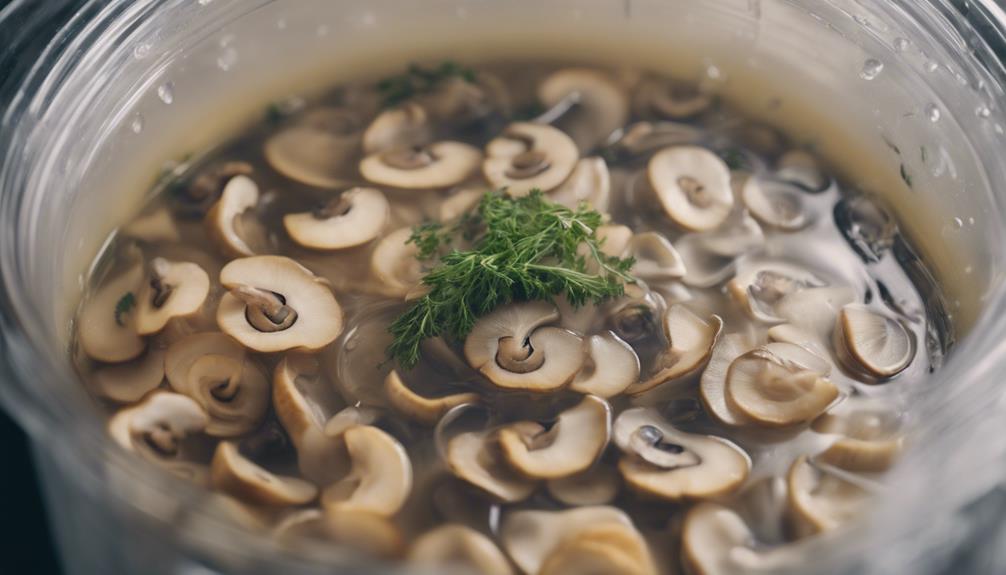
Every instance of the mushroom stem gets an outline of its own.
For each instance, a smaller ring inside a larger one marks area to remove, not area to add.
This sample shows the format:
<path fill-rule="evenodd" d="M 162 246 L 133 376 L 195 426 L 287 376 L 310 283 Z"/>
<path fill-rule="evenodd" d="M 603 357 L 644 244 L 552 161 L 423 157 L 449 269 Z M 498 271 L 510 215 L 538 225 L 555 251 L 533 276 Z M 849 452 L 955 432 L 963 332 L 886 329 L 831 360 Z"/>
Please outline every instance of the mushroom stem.
<path fill-rule="evenodd" d="M 246 315 L 249 323 L 258 330 L 267 333 L 281 331 L 289 328 L 296 322 L 298 315 L 294 309 L 286 305 L 284 298 L 280 295 L 270 291 L 239 284 L 231 290 L 232 294 L 246 304 Z"/>
<path fill-rule="evenodd" d="M 496 357 L 497 363 L 503 368 L 514 373 L 527 373 L 539 369 L 544 362 L 544 354 L 534 348 L 526 337 L 521 343 L 517 338 L 507 336 L 499 339 L 499 345 Z"/>
<path fill-rule="evenodd" d="M 325 220 L 348 214 L 352 207 L 352 203 L 343 195 L 328 202 L 312 211 L 312 215 L 319 220 Z"/>
<path fill-rule="evenodd" d="M 164 305 L 171 294 L 175 286 L 166 282 L 165 278 L 169 272 L 170 264 L 163 258 L 158 257 L 153 259 L 150 263 L 149 269 L 150 285 L 152 292 L 151 304 L 155 309 L 159 309 Z"/>
<path fill-rule="evenodd" d="M 547 110 L 532 120 L 533 123 L 544 124 L 552 124 L 558 121 L 578 105 L 579 105 L 582 99 L 582 94 L 578 91 L 572 91 Z"/>

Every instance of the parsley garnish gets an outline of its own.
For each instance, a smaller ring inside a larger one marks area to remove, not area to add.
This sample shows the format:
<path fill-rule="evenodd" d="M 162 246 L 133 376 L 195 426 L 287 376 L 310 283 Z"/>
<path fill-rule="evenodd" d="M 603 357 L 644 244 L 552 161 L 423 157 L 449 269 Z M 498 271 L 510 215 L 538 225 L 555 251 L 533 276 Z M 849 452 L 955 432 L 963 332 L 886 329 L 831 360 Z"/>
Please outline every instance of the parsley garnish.
<path fill-rule="evenodd" d="M 116 304 L 114 312 L 115 323 L 120 326 L 124 326 L 125 324 L 123 317 L 130 312 L 132 308 L 136 305 L 136 301 L 134 293 L 130 291 L 123 295 Z"/>
<path fill-rule="evenodd" d="M 454 225 L 429 224 L 415 228 L 410 242 L 419 247 L 419 259 L 432 260 L 448 248 L 422 282 L 430 291 L 394 322 L 388 330 L 395 338 L 387 350 L 388 356 L 407 369 L 418 363 L 421 341 L 441 335 L 460 340 L 469 333 L 478 319 L 498 307 L 515 301 L 548 300 L 563 294 L 574 307 L 623 295 L 625 282 L 635 281 L 629 273 L 634 261 L 609 256 L 600 251 L 601 241 L 595 236 L 603 216 L 584 205 L 575 210 L 548 201 L 540 191 L 534 190 L 527 197 L 513 198 L 497 192 L 488 192 L 474 211 Z M 450 248 L 462 236 L 472 242 L 471 249 Z"/>
<path fill-rule="evenodd" d="M 386 108 L 394 106 L 417 96 L 431 92 L 444 81 L 450 78 L 457 77 L 473 84 L 477 82 L 477 76 L 475 71 L 452 61 L 444 61 L 438 67 L 426 68 L 416 64 L 410 65 L 406 72 L 399 75 L 386 78 L 378 82 L 377 88 L 382 100 L 382 106 Z"/>

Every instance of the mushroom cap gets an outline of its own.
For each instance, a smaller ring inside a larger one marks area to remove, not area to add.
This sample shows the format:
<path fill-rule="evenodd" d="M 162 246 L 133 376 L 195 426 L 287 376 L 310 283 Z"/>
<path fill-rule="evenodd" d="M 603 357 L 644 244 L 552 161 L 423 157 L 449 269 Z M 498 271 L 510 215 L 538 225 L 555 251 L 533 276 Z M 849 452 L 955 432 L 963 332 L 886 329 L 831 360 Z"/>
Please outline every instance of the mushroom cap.
<path fill-rule="evenodd" d="M 347 510 L 364 511 L 384 516 L 394 515 L 402 507 L 412 488 L 412 467 L 406 451 L 398 441 L 382 430 L 368 425 L 357 425 L 345 430 L 343 437 L 353 466 L 347 476 L 326 488 L 322 495 L 322 502 L 325 508 L 333 513 Z"/>
<path fill-rule="evenodd" d="M 788 296 L 803 290 L 825 286 L 826 282 L 811 272 L 801 267 L 784 262 L 758 262 L 743 269 L 727 284 L 728 293 L 738 302 L 747 315 L 756 320 L 768 323 L 781 323 L 785 320 L 775 308 Z"/>
<path fill-rule="evenodd" d="M 629 386 L 625 391 L 629 395 L 641 394 L 667 382 L 681 377 L 693 372 L 706 362 L 709 357 L 722 329 L 723 321 L 719 316 L 712 315 L 705 319 L 698 316 L 682 304 L 676 304 L 669 307 L 664 317 L 664 334 L 669 346 L 657 357 L 655 373 L 646 379 Z"/>
<path fill-rule="evenodd" d="M 360 550 L 369 555 L 380 557 L 400 557 L 404 549 L 403 536 L 399 527 L 385 516 L 378 514 L 360 510 L 341 509 L 334 512 L 330 509 L 325 512 L 323 524 L 325 530 L 331 539 L 353 550 Z"/>
<path fill-rule="evenodd" d="M 164 379 L 164 350 L 150 347 L 145 354 L 133 361 L 99 368 L 88 379 L 89 387 L 95 394 L 118 403 L 132 403 L 138 401 L 148 393 L 159 386 Z"/>
<path fill-rule="evenodd" d="M 413 190 L 446 188 L 462 182 L 477 169 L 483 157 L 479 150 L 467 144 L 453 141 L 440 141 L 421 148 L 398 148 L 368 155 L 361 162 L 359 168 L 364 178 L 373 183 L 396 188 Z"/>
<path fill-rule="evenodd" d="M 674 244 L 684 264 L 686 272 L 680 281 L 688 286 L 699 288 L 709 288 L 717 286 L 727 280 L 734 274 L 736 267 L 736 255 L 725 256 L 717 254 L 707 246 L 707 241 L 715 232 L 695 233 L 686 234 L 678 238 Z"/>
<path fill-rule="evenodd" d="M 225 186 L 219 199 L 207 213 L 205 220 L 210 238 L 214 241 L 223 253 L 229 257 L 242 257 L 255 255 L 255 251 L 238 231 L 239 223 L 238 219 L 247 211 L 255 208 L 258 204 L 260 195 L 258 185 L 250 178 L 243 175 L 237 175 L 230 179 Z"/>
<path fill-rule="evenodd" d="M 794 554 L 790 548 L 784 546 L 772 549 L 757 548 L 754 534 L 738 513 L 721 505 L 709 502 L 703 502 L 690 509 L 685 517 L 682 530 L 682 547 L 683 561 L 693 575 L 737 575 L 754 572 L 770 572 L 794 564 L 801 556 Z"/>
<path fill-rule="evenodd" d="M 746 209 L 736 207 L 724 223 L 717 229 L 694 236 L 704 252 L 719 258 L 735 258 L 751 252 L 765 244 L 765 237 L 761 227 Z"/>
<path fill-rule="evenodd" d="M 258 426 L 264 418 L 270 403 L 270 387 L 268 379 L 260 366 L 247 357 L 246 351 L 237 341 L 220 332 L 207 332 L 190 335 L 172 344 L 165 355 L 164 369 L 172 389 L 194 399 L 205 411 L 210 419 L 205 433 L 220 437 L 233 437 L 245 434 Z"/>
<path fill-rule="evenodd" d="M 829 531 L 837 528 L 846 523 L 863 511 L 870 498 L 870 494 L 861 487 L 834 474 L 824 472 L 810 463 L 806 456 L 801 456 L 795 460 L 787 475 L 789 504 L 796 530 L 802 535 L 807 535 Z"/>
<path fill-rule="evenodd" d="M 683 120 L 695 117 L 709 109 L 714 103 L 713 95 L 683 84 L 660 79 L 652 79 L 642 82 L 637 89 L 634 99 L 634 104 L 640 114 L 655 114 L 660 117 L 672 120 Z"/>
<path fill-rule="evenodd" d="M 360 132 L 356 113 L 346 109 L 329 107 L 313 110 L 307 113 L 294 125 L 279 132 L 268 139 L 263 148 L 264 156 L 272 168 L 288 178 L 307 185 L 323 188 L 339 188 L 346 185 L 351 169 L 351 160 L 358 155 L 360 143 Z"/>
<path fill-rule="evenodd" d="M 580 338 L 571 332 L 555 327 L 540 327 L 558 319 L 559 314 L 554 304 L 541 300 L 504 306 L 479 319 L 465 340 L 464 353 L 471 367 L 478 370 L 497 386 L 504 388 L 540 392 L 557 390 L 570 382 L 582 366 L 583 356 Z"/>
<path fill-rule="evenodd" d="M 500 428 L 498 438 L 502 453 L 513 468 L 530 477 L 538 479 L 552 479 L 573 475 L 589 468 L 601 454 L 607 444 L 611 426 L 611 408 L 604 400 L 594 396 L 587 395 L 575 406 L 560 413 L 557 421 L 548 432 L 541 426 L 529 421 Z"/>
<path fill-rule="evenodd" d="M 733 209 L 734 198 L 730 182 L 730 172 L 723 160 L 707 149 L 695 146 L 678 146 L 663 149 L 650 159 L 647 171 L 649 182 L 668 216 L 679 226 L 690 231 L 707 231 L 717 228 L 727 219 Z"/>
<path fill-rule="evenodd" d="M 839 437 L 828 449 L 816 456 L 817 460 L 849 471 L 866 472 L 881 472 L 890 468 L 899 454 L 903 444 L 903 438 L 898 431 L 899 426 L 896 414 L 884 407 L 863 405 L 855 401 L 847 400 L 813 421 L 811 428 L 818 433 L 832 434 Z"/>
<path fill-rule="evenodd" d="M 564 68 L 551 73 L 538 87 L 538 97 L 545 109 L 552 108 L 568 97 L 574 97 L 578 108 L 576 117 L 568 128 L 572 137 L 579 145 L 580 149 L 588 150 L 603 142 L 614 132 L 626 124 L 629 116 L 629 99 L 623 87 L 607 74 L 594 69 L 584 68 Z"/>
<path fill-rule="evenodd" d="M 384 236 L 378 243 L 371 257 L 371 271 L 373 275 L 380 283 L 379 290 L 386 295 L 393 297 L 402 297 L 414 290 L 421 283 L 423 272 L 422 267 L 417 257 L 419 252 L 416 244 L 409 241 L 412 235 L 412 229 L 408 227 L 402 227 Z"/>
<path fill-rule="evenodd" d="M 240 454 L 235 443 L 228 441 L 222 441 L 218 445 L 213 458 L 211 468 L 211 483 L 214 488 L 250 503 L 271 506 L 288 506 L 308 503 L 317 496 L 318 490 L 313 484 L 297 478 L 276 475 L 259 466 Z"/>
<path fill-rule="evenodd" d="M 424 107 L 413 102 L 407 102 L 400 106 L 384 110 L 371 122 L 363 133 L 362 140 L 363 149 L 366 154 L 374 154 L 398 148 L 405 148 L 424 145 L 429 142 L 432 136 L 432 132 L 427 113 Z"/>
<path fill-rule="evenodd" d="M 642 537 L 633 529 L 624 525 L 606 524 L 588 527 L 573 537 L 567 539 L 548 555 L 538 573 L 542 575 L 606 575 L 614 573 L 629 575 L 654 575 L 658 573 L 646 544 Z"/>
<path fill-rule="evenodd" d="M 216 314 L 219 327 L 247 347 L 260 352 L 268 353 L 300 348 L 314 350 L 324 347 L 336 339 L 343 329 L 343 312 L 331 291 L 321 279 L 292 259 L 281 256 L 255 256 L 231 261 L 221 270 L 220 283 L 229 289 L 239 286 L 249 286 L 274 293 L 282 297 L 286 306 L 297 312 L 297 319 L 288 329 L 272 332 L 262 332 L 249 323 L 246 304 L 231 293 L 224 294 Z"/>
<path fill-rule="evenodd" d="M 284 228 L 293 240 L 304 247 L 323 250 L 333 250 L 349 248 L 364 244 L 376 238 L 384 228 L 389 218 L 390 210 L 388 201 L 382 192 L 373 188 L 357 187 L 343 192 L 338 199 L 339 213 L 324 214 L 318 211 L 288 214 L 283 217 Z"/>
<path fill-rule="evenodd" d="M 456 524 L 446 524 L 426 532 L 414 542 L 407 556 L 407 560 L 412 564 L 433 567 L 447 567 L 467 570 L 488 575 L 510 575 L 514 572 L 507 559 L 491 539 L 469 527 Z"/>
<path fill-rule="evenodd" d="M 640 369 L 639 359 L 632 347 L 611 331 L 607 331 L 600 335 L 593 335 L 586 342 L 588 363 L 578 372 L 570 386 L 571 390 L 604 398 L 609 398 L 619 394 L 638 380 Z"/>
<path fill-rule="evenodd" d="M 810 224 L 810 219 L 805 209 L 801 192 L 787 183 L 778 181 L 755 177 L 748 177 L 743 186 L 741 195 L 745 205 L 753 216 L 761 223 L 767 226 L 788 232 L 800 230 Z"/>
<path fill-rule="evenodd" d="M 686 272 L 685 264 L 678 252 L 667 238 L 659 233 L 651 231 L 635 234 L 629 243 L 629 251 L 636 261 L 631 271 L 633 276 L 646 281 L 662 281 L 682 278 Z"/>
<path fill-rule="evenodd" d="M 579 157 L 579 152 L 573 140 L 559 129 L 547 125 L 522 122 L 509 125 L 501 136 L 489 142 L 486 148 L 487 156 L 482 165 L 483 174 L 493 188 L 506 188 L 509 195 L 513 197 L 525 196 L 534 188 L 546 193 L 556 188 L 566 180 L 572 172 Z"/>
<path fill-rule="evenodd" d="M 709 361 L 700 379 L 700 397 L 707 412 L 716 420 L 725 425 L 735 427 L 750 424 L 751 420 L 741 412 L 732 407 L 726 397 L 727 374 L 731 365 L 736 359 L 752 349 L 753 347 L 744 335 L 734 333 L 725 335 L 718 340 L 714 347 Z"/>
<path fill-rule="evenodd" d="M 582 203 L 586 203 L 590 208 L 602 213 L 608 212 L 610 200 L 611 180 L 609 171 L 605 159 L 598 157 L 589 157 L 578 160 L 570 175 L 563 183 L 549 194 L 549 200 L 572 209 L 577 209 Z"/>
<path fill-rule="evenodd" d="M 135 299 L 144 277 L 142 266 L 136 265 L 107 282 L 95 292 L 93 296 L 85 299 L 77 323 L 78 340 L 85 353 L 93 359 L 104 362 L 117 363 L 128 361 L 138 357 L 146 347 L 145 341 L 136 333 L 135 310 L 122 312 L 120 302 L 125 302 L 131 293 Z"/>
<path fill-rule="evenodd" d="M 783 427 L 809 422 L 823 412 L 840 396 L 837 387 L 826 378 L 831 364 L 803 347 L 787 343 L 769 343 L 742 355 L 733 361 L 726 375 L 726 399 L 731 407 L 753 421 L 766 426 Z"/>
<path fill-rule="evenodd" d="M 714 498 L 736 490 L 747 479 L 751 466 L 751 461 L 747 454 L 730 441 L 718 437 L 692 434 L 675 429 L 652 408 L 632 408 L 621 413 L 615 420 L 613 436 L 616 443 L 625 453 L 618 465 L 626 484 L 641 492 L 672 501 Z"/>
<path fill-rule="evenodd" d="M 390 404 L 400 412 L 414 420 L 427 425 L 433 425 L 446 413 L 451 409 L 459 405 L 478 402 L 480 397 L 477 393 L 467 392 L 457 393 L 436 397 L 425 397 L 415 392 L 405 384 L 396 370 L 392 370 L 385 378 L 385 394 Z"/>
<path fill-rule="evenodd" d="M 565 477 L 549 480 L 546 485 L 549 494 L 555 499 L 569 506 L 581 506 L 604 505 L 609 503 L 615 499 L 621 486 L 620 477 L 617 471 L 608 465 L 599 464 L 584 472 Z"/>
<path fill-rule="evenodd" d="M 447 464 L 454 475 L 502 501 L 511 503 L 523 500 L 530 496 L 536 485 L 533 481 L 518 475 L 505 464 L 494 433 L 487 431 L 471 431 L 456 435 L 448 442 L 446 452 Z"/>
<path fill-rule="evenodd" d="M 612 257 L 621 257 L 628 250 L 630 243 L 634 236 L 632 229 L 625 225 L 613 224 L 603 224 L 594 231 L 600 245 L 601 252 Z"/>
<path fill-rule="evenodd" d="M 887 379 L 895 376 L 909 366 L 915 354 L 915 339 L 911 332 L 899 321 L 886 316 L 860 304 L 847 304 L 839 312 L 835 330 L 835 347 L 839 357 L 849 370 L 878 379 Z"/>
<path fill-rule="evenodd" d="M 172 262 L 161 258 L 157 258 L 151 262 L 155 273 L 159 275 L 161 283 L 169 289 L 166 296 L 161 296 L 162 292 L 157 291 L 148 281 L 139 290 L 136 301 L 135 324 L 137 333 L 141 335 L 150 335 L 161 331 L 172 318 L 194 315 L 201 309 L 209 294 L 210 280 L 205 271 L 198 264 L 187 262 Z"/>

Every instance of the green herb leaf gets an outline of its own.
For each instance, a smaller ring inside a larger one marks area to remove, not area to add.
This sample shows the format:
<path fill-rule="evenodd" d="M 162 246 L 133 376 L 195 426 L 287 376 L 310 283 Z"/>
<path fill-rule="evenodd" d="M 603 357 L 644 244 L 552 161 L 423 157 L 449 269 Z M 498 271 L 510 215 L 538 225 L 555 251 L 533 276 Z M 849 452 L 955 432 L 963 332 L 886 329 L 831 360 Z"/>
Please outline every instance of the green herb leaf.
<path fill-rule="evenodd" d="M 116 304 L 114 313 L 115 323 L 120 326 L 125 326 L 124 316 L 129 313 L 136 304 L 136 301 L 134 293 L 130 291 L 123 295 Z"/>
<path fill-rule="evenodd" d="M 440 257 L 438 264 L 422 280 L 430 290 L 388 328 L 394 339 L 387 351 L 388 357 L 407 369 L 418 363 L 422 340 L 439 336 L 460 340 L 468 334 L 478 319 L 500 306 L 516 301 L 549 300 L 563 294 L 574 307 L 623 295 L 625 282 L 635 281 L 629 273 L 635 260 L 607 256 L 600 250 L 602 241 L 595 235 L 603 216 L 584 205 L 575 210 L 548 201 L 538 189 L 526 197 L 512 198 L 498 192 L 488 192 L 473 213 L 451 226 L 428 224 L 416 228 L 410 241 L 419 247 L 419 259 L 430 259 L 464 239 L 472 242 L 472 248 L 463 250 L 453 249 Z"/>
<path fill-rule="evenodd" d="M 734 170 L 746 169 L 749 168 L 748 160 L 742 151 L 734 148 L 733 148 L 722 151 L 720 155 L 722 159 L 729 169 Z"/>
<path fill-rule="evenodd" d="M 383 79 L 377 83 L 377 89 L 381 96 L 383 108 L 392 107 L 417 96 L 431 92 L 447 79 L 456 77 L 473 84 L 477 82 L 477 75 L 475 71 L 452 61 L 444 61 L 438 67 L 426 68 L 414 63 L 402 74 Z"/>

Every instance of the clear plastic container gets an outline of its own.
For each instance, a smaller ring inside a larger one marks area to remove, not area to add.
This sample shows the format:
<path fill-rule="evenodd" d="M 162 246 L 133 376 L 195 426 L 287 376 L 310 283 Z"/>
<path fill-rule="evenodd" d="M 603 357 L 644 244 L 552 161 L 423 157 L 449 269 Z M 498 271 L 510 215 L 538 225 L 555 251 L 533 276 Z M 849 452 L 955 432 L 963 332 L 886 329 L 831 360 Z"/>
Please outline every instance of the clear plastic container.
<path fill-rule="evenodd" d="M 292 557 L 214 509 L 207 495 L 130 457 L 108 441 L 96 410 L 72 372 L 67 353 L 70 319 L 91 260 L 117 222 L 139 207 L 164 161 L 206 149 L 258 118 L 267 103 L 294 93 L 305 94 L 359 73 L 379 74 L 414 59 L 540 56 L 592 62 L 633 62 L 692 79 L 700 75 L 720 84 L 724 97 L 802 138 L 815 138 L 827 158 L 862 187 L 887 199 L 946 290 L 960 341 L 944 367 L 925 385 L 912 390 L 914 441 L 869 515 L 841 532 L 801 544 L 817 573 L 1004 572 L 1006 445 L 1001 375 L 1006 369 L 1006 296 L 1003 275 L 1006 265 L 1006 70 L 1002 61 L 1006 15 L 993 0 L 891 0 L 880 2 L 845 0 L 419 0 L 93 0 L 14 1 L 0 13 L 3 120 L 0 129 L 0 320 L 0 401 L 31 435 L 64 563 L 70 574 L 97 573 L 197 574 L 219 572 L 265 573 L 378 572 L 388 567 L 362 563 L 343 550 L 317 547 Z"/>

